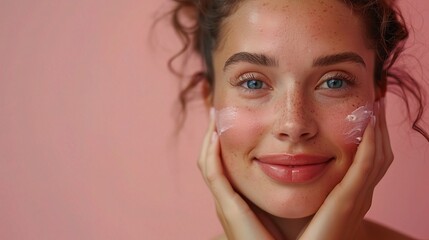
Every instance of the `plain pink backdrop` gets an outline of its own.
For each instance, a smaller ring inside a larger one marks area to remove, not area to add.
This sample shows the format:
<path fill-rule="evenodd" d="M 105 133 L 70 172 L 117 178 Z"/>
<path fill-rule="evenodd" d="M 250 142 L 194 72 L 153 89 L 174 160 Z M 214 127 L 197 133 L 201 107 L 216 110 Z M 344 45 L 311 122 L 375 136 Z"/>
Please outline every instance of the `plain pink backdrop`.
<path fill-rule="evenodd" d="M 208 239 L 222 231 L 217 221 L 211 197 L 202 180 L 196 166 L 196 161 L 207 122 L 206 112 L 201 101 L 193 103 L 184 129 L 177 138 L 174 134 L 174 113 L 178 82 L 166 67 L 166 61 L 179 47 L 177 39 L 165 21 L 161 21 L 152 33 L 148 32 L 154 19 L 169 9 L 168 1 L 146 0 L 88 0 L 84 1 L 52 0 L 31 1 L 25 0 L 2 0 L 0 4 L 0 239 Z M 373 205 L 368 217 L 420 238 L 429 238 L 429 157 L 428 142 L 410 130 L 403 121 L 405 110 L 396 97 L 388 95 L 387 103 L 392 142 L 396 160 L 386 176 L 377 188 Z M 406 17 L 414 24 L 416 35 L 409 52 L 420 60 L 420 68 L 412 58 L 405 60 L 417 77 L 428 76 L 429 56 L 429 4 L 427 0 L 402 1 Z M 427 82 L 423 86 L 429 90 Z"/>

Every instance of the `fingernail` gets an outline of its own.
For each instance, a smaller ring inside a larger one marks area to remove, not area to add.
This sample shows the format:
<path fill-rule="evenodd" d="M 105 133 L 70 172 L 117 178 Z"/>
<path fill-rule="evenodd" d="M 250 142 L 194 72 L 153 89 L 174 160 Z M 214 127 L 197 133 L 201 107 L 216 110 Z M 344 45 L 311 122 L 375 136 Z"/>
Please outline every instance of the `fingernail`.
<path fill-rule="evenodd" d="M 211 140 L 212 143 L 216 141 L 217 141 L 218 137 L 218 135 L 216 131 L 213 131 L 212 135 Z"/>

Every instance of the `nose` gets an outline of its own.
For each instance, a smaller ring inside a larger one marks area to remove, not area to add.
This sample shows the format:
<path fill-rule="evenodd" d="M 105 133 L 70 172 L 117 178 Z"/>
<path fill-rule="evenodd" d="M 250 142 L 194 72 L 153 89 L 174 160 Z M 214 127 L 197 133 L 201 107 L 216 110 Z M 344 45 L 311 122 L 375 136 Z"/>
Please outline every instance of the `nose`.
<path fill-rule="evenodd" d="M 318 132 L 316 117 L 314 113 L 313 105 L 309 99 L 305 97 L 305 94 L 295 93 L 290 93 L 277 104 L 276 111 L 276 119 L 273 128 L 273 133 L 275 137 L 282 141 L 298 142 L 303 141 L 307 141 L 315 137 Z"/>

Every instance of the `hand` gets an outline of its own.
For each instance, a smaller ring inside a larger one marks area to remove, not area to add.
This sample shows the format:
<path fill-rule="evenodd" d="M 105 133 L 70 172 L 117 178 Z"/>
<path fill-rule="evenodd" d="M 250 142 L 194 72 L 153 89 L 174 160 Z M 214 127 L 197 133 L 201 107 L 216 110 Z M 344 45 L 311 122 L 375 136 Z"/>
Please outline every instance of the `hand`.
<path fill-rule="evenodd" d="M 384 103 L 381 101 L 380 108 L 377 115 L 372 118 L 364 134 L 363 139 L 359 146 L 352 164 L 341 182 L 333 189 L 308 226 L 302 234 L 300 239 L 354 239 L 364 217 L 371 205 L 374 188 L 385 174 L 393 160 L 393 156 L 386 124 Z"/>
<path fill-rule="evenodd" d="M 364 134 L 363 139 L 357 151 L 353 162 L 343 179 L 330 193 L 309 224 L 302 232 L 299 239 L 353 239 L 356 235 L 363 218 L 369 209 L 371 205 L 374 188 L 384 175 L 389 167 L 393 159 L 385 118 L 385 111 L 383 103 L 377 116 L 372 118 Z M 257 215 L 241 196 L 235 192 L 224 173 L 220 153 L 220 147 L 213 120 L 212 118 L 205 138 L 198 164 L 201 172 L 215 199 L 217 213 L 228 239 L 281 239 L 282 233 L 272 223 L 261 214 Z"/>
<path fill-rule="evenodd" d="M 239 194 L 235 192 L 226 176 L 224 175 L 222 162 L 220 155 L 220 146 L 217 134 L 215 130 L 214 116 L 211 113 L 211 118 L 208 130 L 203 142 L 202 150 L 199 158 L 198 165 L 204 179 L 214 196 L 216 207 L 218 217 L 224 229 L 227 239 L 236 239 L 257 240 L 274 239 L 249 206 Z"/>

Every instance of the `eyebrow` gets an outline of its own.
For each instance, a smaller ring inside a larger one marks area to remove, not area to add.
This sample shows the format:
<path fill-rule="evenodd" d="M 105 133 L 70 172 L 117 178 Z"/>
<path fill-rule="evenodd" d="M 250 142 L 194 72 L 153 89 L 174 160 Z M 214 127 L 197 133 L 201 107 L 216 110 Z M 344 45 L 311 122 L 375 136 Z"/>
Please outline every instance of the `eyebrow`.
<path fill-rule="evenodd" d="M 340 53 L 336 54 L 323 56 L 319 57 L 313 61 L 313 66 L 319 66 L 317 67 L 323 66 L 327 66 L 336 64 L 344 62 L 351 62 L 359 64 L 363 66 L 363 67 L 367 67 L 362 57 L 359 55 L 353 52 L 343 52 L 345 53 Z"/>
<path fill-rule="evenodd" d="M 235 54 L 228 58 L 228 59 L 225 63 L 223 70 L 224 72 L 230 66 L 236 64 L 240 62 L 245 62 L 258 65 L 267 66 L 271 67 L 272 66 L 278 66 L 278 61 L 274 57 L 268 56 L 264 54 L 253 53 L 245 52 L 240 52 Z"/>
<path fill-rule="evenodd" d="M 272 67 L 273 66 L 278 66 L 278 60 L 273 57 L 262 54 L 246 52 L 241 52 L 234 54 L 226 60 L 223 71 L 226 71 L 229 66 L 236 64 L 240 62 L 245 62 L 253 64 Z M 329 55 L 323 56 L 316 58 L 313 62 L 313 66 L 316 67 L 327 66 L 336 64 L 344 62 L 350 62 L 359 64 L 366 68 L 366 64 L 361 56 L 353 52 L 345 52 Z"/>

